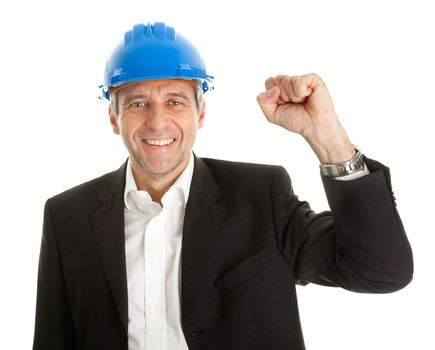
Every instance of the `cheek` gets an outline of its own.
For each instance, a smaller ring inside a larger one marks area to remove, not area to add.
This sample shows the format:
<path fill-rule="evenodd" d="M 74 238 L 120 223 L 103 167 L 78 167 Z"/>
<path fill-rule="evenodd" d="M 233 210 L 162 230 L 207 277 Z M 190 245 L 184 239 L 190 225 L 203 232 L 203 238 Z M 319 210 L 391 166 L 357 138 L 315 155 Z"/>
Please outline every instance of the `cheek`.
<path fill-rule="evenodd" d="M 136 124 L 138 123 L 132 118 L 124 118 L 120 124 L 120 129 L 123 136 L 129 137 L 133 136 L 138 127 Z"/>

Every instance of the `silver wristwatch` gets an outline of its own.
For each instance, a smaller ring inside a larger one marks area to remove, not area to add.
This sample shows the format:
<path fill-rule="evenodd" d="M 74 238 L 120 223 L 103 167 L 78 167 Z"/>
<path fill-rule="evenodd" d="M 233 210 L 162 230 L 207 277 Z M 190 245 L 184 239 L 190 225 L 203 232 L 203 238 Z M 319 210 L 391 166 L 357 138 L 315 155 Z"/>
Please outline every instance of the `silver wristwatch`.
<path fill-rule="evenodd" d="M 356 155 L 350 160 L 342 163 L 330 164 L 320 164 L 320 171 L 323 176 L 334 178 L 352 174 L 356 172 L 364 163 L 363 155 L 359 149 L 355 146 Z"/>

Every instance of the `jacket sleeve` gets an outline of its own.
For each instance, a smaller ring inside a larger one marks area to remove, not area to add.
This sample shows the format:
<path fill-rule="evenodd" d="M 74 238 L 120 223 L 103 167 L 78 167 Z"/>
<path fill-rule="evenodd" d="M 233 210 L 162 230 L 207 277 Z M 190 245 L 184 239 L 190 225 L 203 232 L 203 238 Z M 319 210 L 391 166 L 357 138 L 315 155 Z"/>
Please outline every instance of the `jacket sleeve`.
<path fill-rule="evenodd" d="M 50 207 L 50 200 L 48 200 L 45 205 L 41 248 L 40 252 L 39 265 L 36 309 L 33 350 L 63 350 L 76 349 L 75 333 L 74 326 L 68 300 L 67 294 L 57 242 L 55 229 L 53 223 Z"/>
<path fill-rule="evenodd" d="M 313 283 L 329 286 L 337 286 L 357 292 L 384 293 L 391 292 L 401 289 L 411 281 L 413 273 L 413 263 L 412 252 L 396 207 L 391 188 L 390 174 L 388 168 L 379 163 L 366 158 L 366 163 L 371 173 L 361 178 L 349 181 L 339 181 L 327 178 L 322 178 L 331 211 L 315 214 L 307 203 L 301 201 L 294 195 L 289 177 L 283 169 L 275 173 L 273 188 L 274 217 L 278 243 L 284 255 L 294 267 L 295 282 L 302 285 Z"/>

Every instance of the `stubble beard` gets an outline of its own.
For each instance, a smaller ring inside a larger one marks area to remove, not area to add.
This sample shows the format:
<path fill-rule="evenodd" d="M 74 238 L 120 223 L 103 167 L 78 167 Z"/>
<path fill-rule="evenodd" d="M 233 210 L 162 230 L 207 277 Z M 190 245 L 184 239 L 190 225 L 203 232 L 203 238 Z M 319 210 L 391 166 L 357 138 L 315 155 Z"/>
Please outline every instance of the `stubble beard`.
<path fill-rule="evenodd" d="M 125 140 L 126 147 L 133 161 L 139 165 L 142 170 L 144 175 L 156 179 L 162 178 L 172 173 L 182 164 L 185 157 L 185 151 L 175 155 L 175 157 L 169 160 L 166 165 L 163 166 L 159 169 L 154 169 L 150 162 L 145 159 L 140 152 L 140 146 L 133 144 L 128 140 Z"/>

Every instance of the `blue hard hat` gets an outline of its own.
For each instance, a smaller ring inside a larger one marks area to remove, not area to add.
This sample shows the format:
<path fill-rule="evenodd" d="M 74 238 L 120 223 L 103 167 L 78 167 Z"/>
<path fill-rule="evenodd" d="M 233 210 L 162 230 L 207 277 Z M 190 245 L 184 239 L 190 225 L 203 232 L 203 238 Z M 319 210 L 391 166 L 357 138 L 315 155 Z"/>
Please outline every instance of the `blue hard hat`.
<path fill-rule="evenodd" d="M 199 81 L 204 92 L 213 88 L 213 77 L 207 74 L 204 62 L 197 49 L 186 39 L 175 31 L 173 27 L 167 26 L 162 22 L 157 22 L 151 25 L 138 24 L 124 34 L 124 38 L 113 51 L 106 64 L 104 84 L 100 86 L 102 95 L 101 97 L 109 100 L 109 89 L 128 83 L 149 80 L 172 79 L 186 79 Z"/>

